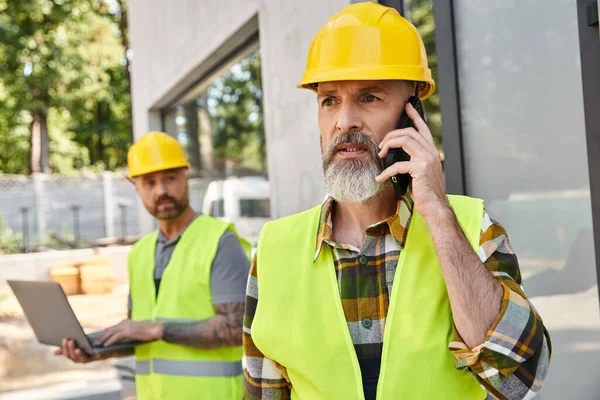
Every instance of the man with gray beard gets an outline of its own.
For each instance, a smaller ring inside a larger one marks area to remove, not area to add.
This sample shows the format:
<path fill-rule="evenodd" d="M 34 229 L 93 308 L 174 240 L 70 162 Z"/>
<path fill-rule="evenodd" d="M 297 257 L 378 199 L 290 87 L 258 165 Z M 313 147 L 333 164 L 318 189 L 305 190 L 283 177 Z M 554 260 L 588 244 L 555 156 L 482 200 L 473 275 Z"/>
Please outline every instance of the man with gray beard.
<path fill-rule="evenodd" d="M 354 131 L 336 137 L 327 149 L 322 148 L 322 164 L 326 183 L 333 198 L 338 202 L 347 201 L 353 203 L 362 203 L 374 196 L 390 183 L 389 181 L 377 182 L 376 178 L 383 170 L 382 159 L 378 157 L 379 147 L 368 136 L 361 132 Z M 355 158 L 335 163 L 335 157 L 341 147 L 349 142 L 364 146 L 369 153 L 370 157 L 366 159 L 362 158 Z"/>
<path fill-rule="evenodd" d="M 488 395 L 502 399 L 532 398 L 539 390 L 548 370 L 551 341 L 540 317 L 523 292 L 518 264 L 504 228 L 488 216 L 481 199 L 446 195 L 440 156 L 427 124 L 408 100 L 412 96 L 427 99 L 435 90 L 423 44 L 416 29 L 395 10 L 372 2 L 353 4 L 331 18 L 313 38 L 304 76 L 299 86 L 316 92 L 323 168 L 329 196 L 321 206 L 264 225 L 248 283 L 244 325 L 245 399 L 371 400 L 414 399 L 484 399 Z M 398 174 L 410 174 L 412 184 L 399 199 L 389 181 Z M 403 149 L 411 158 L 384 168 L 382 161 L 392 149 Z M 409 117 L 414 127 L 395 129 L 403 113 Z"/>

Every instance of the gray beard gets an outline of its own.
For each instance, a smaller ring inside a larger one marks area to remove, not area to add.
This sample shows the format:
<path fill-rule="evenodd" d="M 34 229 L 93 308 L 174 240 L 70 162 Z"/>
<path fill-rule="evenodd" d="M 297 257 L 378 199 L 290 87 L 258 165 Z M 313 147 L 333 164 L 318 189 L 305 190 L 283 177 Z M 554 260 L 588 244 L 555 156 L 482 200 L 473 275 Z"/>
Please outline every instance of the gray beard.
<path fill-rule="evenodd" d="M 323 169 L 326 185 L 331 196 L 334 199 L 339 202 L 345 201 L 353 203 L 362 203 L 373 197 L 388 185 L 388 182 L 380 183 L 375 180 L 376 176 L 382 172 L 383 166 L 381 161 L 378 156 L 378 146 L 373 142 L 364 134 L 357 132 L 353 132 L 348 134 L 340 136 L 333 141 L 327 150 L 322 156 L 323 160 Z M 332 161 L 340 145 L 348 142 L 356 142 L 367 146 L 371 155 L 371 159 L 367 160 L 363 159 L 353 159 Z"/>

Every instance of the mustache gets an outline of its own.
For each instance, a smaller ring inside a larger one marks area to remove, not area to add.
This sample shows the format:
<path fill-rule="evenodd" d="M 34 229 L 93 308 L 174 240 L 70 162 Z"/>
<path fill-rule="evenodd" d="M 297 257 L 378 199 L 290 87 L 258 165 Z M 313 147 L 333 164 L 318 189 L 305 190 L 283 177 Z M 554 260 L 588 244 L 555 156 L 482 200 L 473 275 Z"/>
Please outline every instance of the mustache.
<path fill-rule="evenodd" d="M 337 137 L 332 141 L 327 149 L 323 154 L 323 166 L 325 167 L 331 163 L 335 154 L 339 149 L 340 146 L 346 143 L 356 143 L 364 145 L 370 152 L 374 160 L 377 160 L 382 166 L 383 164 L 382 160 L 378 157 L 379 149 L 378 145 L 374 142 L 364 133 L 355 131 L 353 132 L 346 133 Z"/>
<path fill-rule="evenodd" d="M 177 204 L 177 202 L 173 197 L 166 195 L 162 195 L 162 196 L 158 198 L 155 202 L 157 204 L 164 201 L 170 201 L 176 204 Z"/>

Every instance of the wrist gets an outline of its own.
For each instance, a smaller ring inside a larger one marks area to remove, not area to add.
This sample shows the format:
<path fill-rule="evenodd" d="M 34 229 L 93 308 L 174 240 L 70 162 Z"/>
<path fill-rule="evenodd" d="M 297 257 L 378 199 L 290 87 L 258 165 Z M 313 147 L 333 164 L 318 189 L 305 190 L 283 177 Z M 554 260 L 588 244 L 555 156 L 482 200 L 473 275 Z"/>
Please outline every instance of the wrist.
<path fill-rule="evenodd" d="M 152 329 L 152 337 L 156 340 L 162 340 L 164 333 L 164 324 L 160 323 L 154 323 Z"/>

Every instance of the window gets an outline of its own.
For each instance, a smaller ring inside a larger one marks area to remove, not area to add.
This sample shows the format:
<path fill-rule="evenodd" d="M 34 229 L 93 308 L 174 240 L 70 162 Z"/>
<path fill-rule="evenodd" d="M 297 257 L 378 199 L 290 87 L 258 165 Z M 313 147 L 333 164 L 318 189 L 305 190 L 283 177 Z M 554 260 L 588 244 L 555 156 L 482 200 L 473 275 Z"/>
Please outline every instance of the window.
<path fill-rule="evenodd" d="M 226 178 L 232 176 L 267 176 L 266 145 L 264 130 L 260 54 L 256 49 L 208 82 L 200 84 L 190 90 L 180 103 L 169 109 L 163 111 L 163 128 L 183 145 L 192 168 L 193 177 Z"/>
<path fill-rule="evenodd" d="M 598 363 L 600 327 L 596 265 L 599 254 L 595 254 L 591 196 L 598 188 L 590 187 L 590 174 L 586 130 L 589 116 L 584 114 L 583 91 L 588 82 L 583 82 L 577 7 L 582 1 L 475 2 L 468 0 L 454 0 L 453 4 L 457 73 L 464 162 L 464 174 L 469 195 L 485 199 L 487 212 L 506 227 L 512 246 L 518 257 L 525 292 L 540 312 L 546 328 L 551 332 L 554 351 L 550 373 L 540 394 L 544 400 L 598 398 Z"/>
<path fill-rule="evenodd" d="M 239 217 L 270 218 L 269 198 L 255 200 L 247 197 L 261 197 L 256 194 L 269 193 L 269 188 L 263 115 L 263 102 L 260 55 L 258 42 L 231 55 L 212 76 L 187 90 L 173 106 L 162 110 L 163 129 L 181 143 L 191 166 L 190 195 L 190 205 L 196 210 L 217 218 L 223 218 L 234 223 L 240 235 L 255 244 L 262 225 L 261 221 L 242 224 L 235 220 Z M 240 210 L 229 210 L 224 207 L 226 201 L 240 206 Z"/>
<path fill-rule="evenodd" d="M 433 79 L 437 84 L 437 58 L 435 42 L 435 25 L 432 5 L 432 0 L 382 0 L 378 3 L 395 8 L 416 27 L 424 43 L 426 49 L 428 65 L 432 72 Z M 437 88 L 431 97 L 423 101 L 426 120 L 439 150 L 442 151 L 442 124 L 439 99 L 439 89 Z"/>
<path fill-rule="evenodd" d="M 270 206 L 269 199 L 240 199 L 240 217 L 265 218 L 270 218 Z"/>

